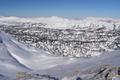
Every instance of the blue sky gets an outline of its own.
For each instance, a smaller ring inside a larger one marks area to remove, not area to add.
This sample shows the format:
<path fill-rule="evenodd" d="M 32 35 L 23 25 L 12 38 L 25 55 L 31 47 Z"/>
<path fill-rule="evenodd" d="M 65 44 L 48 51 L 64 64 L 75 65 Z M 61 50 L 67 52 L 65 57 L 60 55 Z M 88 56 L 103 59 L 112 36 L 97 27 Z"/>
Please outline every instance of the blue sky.
<path fill-rule="evenodd" d="M 86 17 L 90 16 L 101 17 L 120 17 L 120 0 L 0 0 L 0 15 L 3 16 L 25 16 L 29 17 L 30 15 L 30 17 L 39 16 L 54 16 L 71 17 Z"/>

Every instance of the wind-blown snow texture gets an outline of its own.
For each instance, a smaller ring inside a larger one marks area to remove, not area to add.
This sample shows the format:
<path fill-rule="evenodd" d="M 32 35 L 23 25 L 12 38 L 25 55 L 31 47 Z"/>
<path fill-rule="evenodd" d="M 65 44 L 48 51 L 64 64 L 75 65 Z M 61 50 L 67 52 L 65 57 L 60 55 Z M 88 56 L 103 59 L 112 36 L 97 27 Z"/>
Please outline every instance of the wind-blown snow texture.
<path fill-rule="evenodd" d="M 39 49 L 37 49 L 21 43 L 16 40 L 8 34 L 2 31 L 0 33 L 0 80 L 13 80 L 17 78 L 16 75 L 17 73 L 22 72 L 27 72 L 24 74 L 29 74 L 30 76 L 26 76 L 22 77 L 22 80 L 26 78 L 27 77 L 27 80 L 31 79 L 36 80 L 38 80 L 35 78 L 38 78 L 42 80 L 50 80 L 48 79 L 55 80 L 77 80 L 78 77 L 82 78 L 82 80 L 96 80 L 95 78 L 99 78 L 101 80 L 101 76 L 100 78 L 98 77 L 103 74 L 104 76 L 104 73 L 100 74 L 100 75 L 96 73 L 100 72 L 98 68 L 103 65 L 118 66 L 116 67 L 120 66 L 120 62 L 119 64 L 120 58 L 120 51 L 118 50 L 113 51 L 109 52 L 104 52 L 106 53 L 102 54 L 99 56 L 91 58 L 77 58 L 71 57 L 73 58 L 67 57 L 62 57 L 51 54 L 49 52 Z M 1 17 L 0 19 L 1 25 L 8 25 L 19 24 L 18 22 L 26 21 L 27 22 L 33 22 L 32 19 L 28 19 L 24 18 L 20 19 L 21 18 L 12 17 L 6 18 L 8 17 Z M 98 69 L 90 75 L 89 72 L 85 74 L 80 72 L 83 72 L 90 69 L 91 70 Z M 119 24 L 119 20 L 115 20 L 115 22 L 115 23 Z M 108 70 L 105 71 L 105 73 L 111 68 L 105 66 Z M 56 21 L 56 17 L 52 17 L 53 21 L 55 19 Z M 67 19 L 64 19 L 67 21 L 69 22 L 69 20 Z M 97 77 L 92 77 L 95 75 L 97 75 Z M 110 27 L 109 29 L 113 29 L 113 26 L 112 28 Z M 112 18 L 111 20 L 113 20 L 112 22 L 114 22 L 114 21 Z M 38 22 L 37 21 L 33 20 L 36 22 Z M 64 20 L 61 20 L 62 21 L 64 22 Z M 48 18 L 47 18 L 48 20 L 50 19 Z M 31 75 L 33 77 L 30 77 Z M 60 21 L 59 19 L 58 22 Z M 38 18 L 36 19 L 38 20 Z M 29 20 L 27 21 L 25 20 Z M 110 20 L 110 22 L 112 24 L 111 22 Z M 110 71 L 109 73 L 111 73 Z M 103 78 L 102 80 L 104 80 Z M 92 69 L 93 68 L 95 69 Z"/>

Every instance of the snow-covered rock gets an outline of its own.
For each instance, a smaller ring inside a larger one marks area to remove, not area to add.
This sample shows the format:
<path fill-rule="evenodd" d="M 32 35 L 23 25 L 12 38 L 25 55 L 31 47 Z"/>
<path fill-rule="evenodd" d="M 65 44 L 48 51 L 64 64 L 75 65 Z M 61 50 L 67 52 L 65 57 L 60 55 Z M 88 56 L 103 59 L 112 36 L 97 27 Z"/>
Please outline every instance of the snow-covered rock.
<path fill-rule="evenodd" d="M 120 30 L 115 28 L 116 29 L 110 30 L 106 30 L 106 27 L 92 28 L 87 27 L 86 29 L 82 28 L 78 30 L 70 29 L 55 29 L 39 27 L 22 27 L 21 25 L 7 26 L 3 25 L 2 27 L 1 25 L 1 30 L 6 32 L 10 34 L 19 41 L 34 47 L 38 48 L 43 49 L 51 53 L 52 54 L 61 56 L 78 57 L 84 57 L 99 56 L 101 54 L 106 52 L 115 50 L 120 49 Z"/>

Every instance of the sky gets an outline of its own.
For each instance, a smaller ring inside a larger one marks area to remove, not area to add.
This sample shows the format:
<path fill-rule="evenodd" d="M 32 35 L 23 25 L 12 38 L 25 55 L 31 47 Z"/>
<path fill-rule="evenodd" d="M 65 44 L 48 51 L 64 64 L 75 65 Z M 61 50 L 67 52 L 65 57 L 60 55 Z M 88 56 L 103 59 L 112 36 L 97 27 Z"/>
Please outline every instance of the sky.
<path fill-rule="evenodd" d="M 22 16 L 29 17 L 46 16 L 53 16 L 70 17 L 76 17 L 74 18 L 81 17 L 92 17 L 90 16 L 95 17 L 115 17 L 120 18 L 120 0 L 0 0 L 0 16 Z"/>

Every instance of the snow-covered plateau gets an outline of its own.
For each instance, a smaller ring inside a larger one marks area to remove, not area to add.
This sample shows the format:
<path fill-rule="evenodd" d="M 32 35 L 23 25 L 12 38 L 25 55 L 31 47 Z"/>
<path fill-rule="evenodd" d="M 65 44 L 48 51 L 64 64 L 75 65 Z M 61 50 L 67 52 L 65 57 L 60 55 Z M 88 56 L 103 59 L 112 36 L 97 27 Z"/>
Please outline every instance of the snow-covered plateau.
<path fill-rule="evenodd" d="M 0 20 L 0 80 L 110 80 L 115 79 L 119 80 L 120 72 L 120 19 L 106 18 L 100 18 L 90 17 L 83 19 L 70 19 L 53 16 L 54 17 L 47 17 L 31 18 L 9 17 L 2 17 L 1 15 Z"/>

